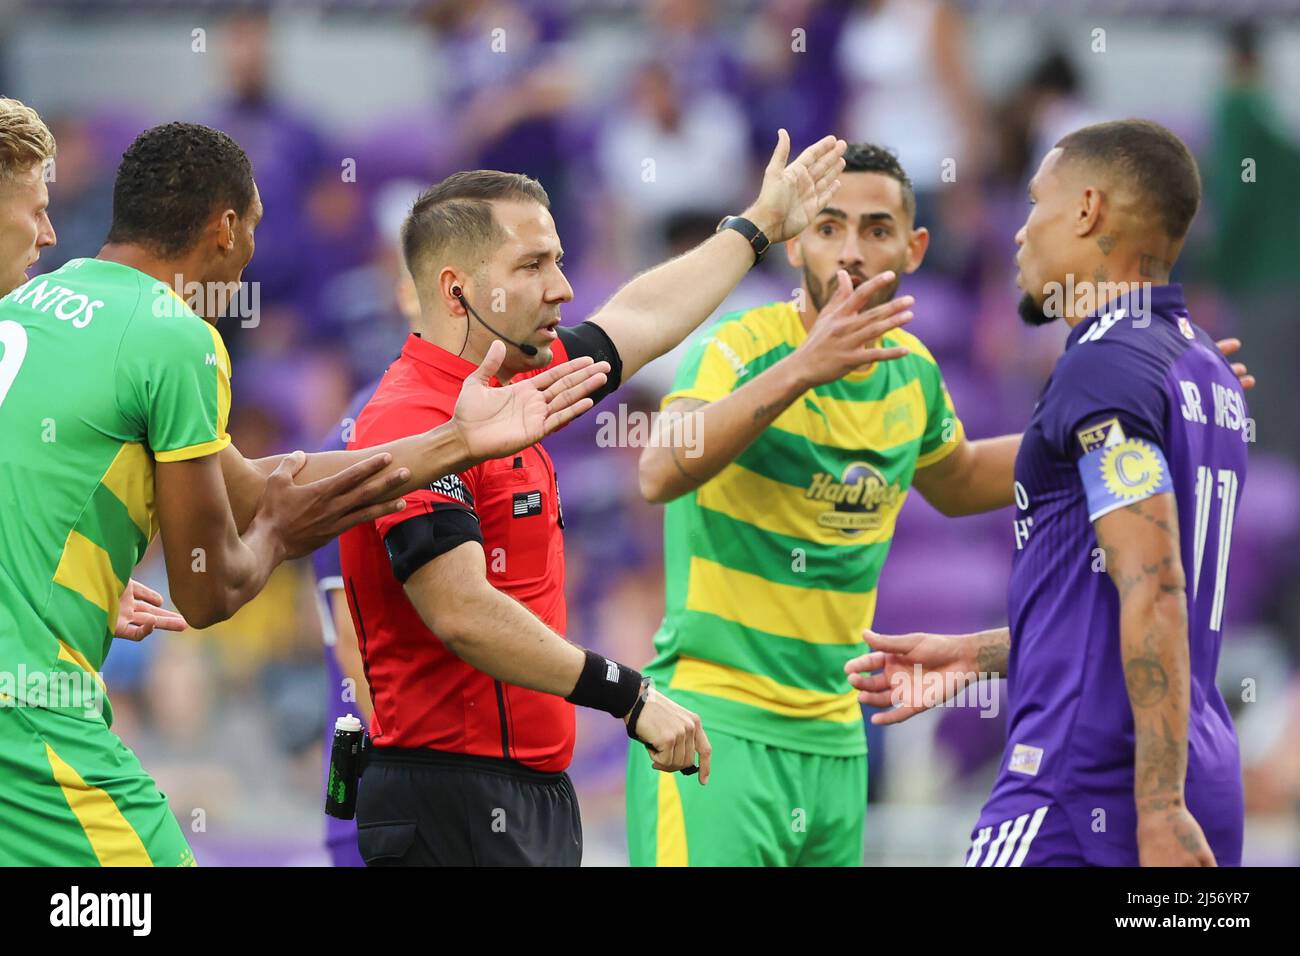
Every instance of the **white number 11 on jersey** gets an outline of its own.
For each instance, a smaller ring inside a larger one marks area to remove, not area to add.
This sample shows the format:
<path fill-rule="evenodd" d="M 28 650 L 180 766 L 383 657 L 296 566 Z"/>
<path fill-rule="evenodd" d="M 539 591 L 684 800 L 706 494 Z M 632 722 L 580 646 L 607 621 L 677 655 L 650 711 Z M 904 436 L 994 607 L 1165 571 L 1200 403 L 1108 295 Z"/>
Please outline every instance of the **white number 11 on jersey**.
<path fill-rule="evenodd" d="M 1220 631 L 1222 626 L 1228 564 L 1239 481 L 1235 473 L 1229 469 L 1219 469 L 1216 482 L 1213 469 L 1199 465 L 1197 472 L 1195 515 L 1193 597 L 1198 593 L 1202 562 L 1208 535 L 1214 488 L 1217 484 L 1217 497 L 1220 501 L 1218 529 L 1219 533 L 1213 597 L 1209 626 L 1211 630 Z"/>

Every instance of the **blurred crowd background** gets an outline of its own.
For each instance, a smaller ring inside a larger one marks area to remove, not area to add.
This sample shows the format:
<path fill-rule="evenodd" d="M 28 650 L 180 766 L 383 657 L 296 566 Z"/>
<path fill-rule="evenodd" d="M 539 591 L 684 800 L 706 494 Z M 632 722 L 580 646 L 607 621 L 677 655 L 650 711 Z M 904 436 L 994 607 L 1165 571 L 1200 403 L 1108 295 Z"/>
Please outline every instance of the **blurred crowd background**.
<path fill-rule="evenodd" d="M 1241 734 L 1247 788 L 1247 863 L 1300 863 L 1300 388 L 1300 100 L 1300 24 L 1298 4 L 940 2 L 936 0 L 652 0 L 642 3 L 488 0 L 250 3 L 0 1 L 0 90 L 40 109 L 59 141 L 51 210 L 60 243 L 40 258 L 43 270 L 97 251 L 109 221 L 112 177 L 122 150 L 142 128 L 174 118 L 208 123 L 229 132 L 249 153 L 267 211 L 245 279 L 258 285 L 257 308 L 218 323 L 235 364 L 231 435 L 248 458 L 323 443 L 355 390 L 378 377 L 407 334 L 394 300 L 397 229 L 416 192 L 456 169 L 486 167 L 531 173 L 549 190 L 575 293 L 565 321 L 579 322 L 633 274 L 708 237 L 722 213 L 737 212 L 752 198 L 779 125 L 790 129 L 796 150 L 828 132 L 895 148 L 917 187 L 920 221 L 934 237 L 925 265 L 901 287 L 917 297 L 913 329 L 936 356 L 972 438 L 1022 430 L 1068 330 L 1022 328 L 1016 315 L 1012 237 L 1026 214 L 1025 186 L 1043 153 L 1066 131 L 1096 120 L 1141 114 L 1180 133 L 1201 160 L 1205 201 L 1177 270 L 1196 321 L 1216 335 L 1239 335 L 1260 385 L 1248 396 L 1258 435 L 1236 525 L 1220 682 Z M 281 568 L 263 595 L 221 627 L 116 646 L 105 667 L 121 734 L 156 776 L 204 863 L 321 863 L 321 752 L 327 687 L 310 569 L 304 561 Z M 632 663 L 645 663 L 662 609 L 662 513 L 638 497 L 635 448 L 597 448 L 593 414 L 548 441 L 564 484 L 571 639 Z M 1000 752 L 1005 720 L 955 708 L 870 734 L 871 763 L 867 863 L 958 863 Z M 914 495 L 906 505 L 880 587 L 877 630 L 958 632 L 1002 624 L 1012 541 L 1010 512 L 947 520 Z M 622 790 L 627 741 L 620 723 L 582 709 L 573 777 L 581 799 L 590 865 L 625 861 Z M 800 279 L 774 254 L 739 286 L 722 312 L 792 296 Z M 670 355 L 603 405 L 656 409 L 676 365 Z M 159 555 L 151 554 L 138 577 L 165 588 Z"/>

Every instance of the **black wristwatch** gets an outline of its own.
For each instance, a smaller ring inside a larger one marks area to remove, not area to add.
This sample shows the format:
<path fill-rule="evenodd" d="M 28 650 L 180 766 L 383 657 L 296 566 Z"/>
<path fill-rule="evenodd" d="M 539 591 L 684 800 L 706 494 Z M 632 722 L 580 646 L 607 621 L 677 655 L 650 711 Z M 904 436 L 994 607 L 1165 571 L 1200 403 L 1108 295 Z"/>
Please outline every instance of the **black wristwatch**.
<path fill-rule="evenodd" d="M 716 232 L 721 232 L 727 229 L 733 229 L 742 235 L 749 243 L 755 254 L 755 265 L 761 260 L 770 245 L 770 241 L 760 228 L 750 220 L 739 216 L 724 216 L 717 227 Z"/>

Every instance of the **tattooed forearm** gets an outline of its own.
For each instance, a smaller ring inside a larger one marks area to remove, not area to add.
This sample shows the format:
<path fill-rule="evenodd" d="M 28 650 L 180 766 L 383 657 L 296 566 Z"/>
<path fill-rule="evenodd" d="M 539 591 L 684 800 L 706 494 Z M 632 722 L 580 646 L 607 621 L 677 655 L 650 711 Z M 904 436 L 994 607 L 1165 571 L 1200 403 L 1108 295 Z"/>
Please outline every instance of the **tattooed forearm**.
<path fill-rule="evenodd" d="M 1132 712 L 1134 733 L 1134 793 L 1140 814 L 1184 813 L 1183 796 L 1187 764 L 1190 676 L 1185 575 L 1181 564 L 1176 503 L 1171 494 L 1162 494 L 1114 511 L 1093 523 L 1106 560 L 1106 568 L 1119 594 L 1119 637 L 1123 677 Z"/>
<path fill-rule="evenodd" d="M 975 655 L 976 671 L 981 674 L 1005 675 L 1007 669 L 1010 646 L 1010 638 L 1009 629 L 982 632 L 974 637 L 977 646 Z"/>
<path fill-rule="evenodd" d="M 1158 811 L 1182 805 L 1186 771 L 1187 745 L 1185 732 L 1175 734 L 1168 720 L 1162 717 L 1158 722 L 1149 718 L 1140 722 L 1135 729 L 1136 764 L 1135 769 L 1135 799 L 1141 811 Z"/>

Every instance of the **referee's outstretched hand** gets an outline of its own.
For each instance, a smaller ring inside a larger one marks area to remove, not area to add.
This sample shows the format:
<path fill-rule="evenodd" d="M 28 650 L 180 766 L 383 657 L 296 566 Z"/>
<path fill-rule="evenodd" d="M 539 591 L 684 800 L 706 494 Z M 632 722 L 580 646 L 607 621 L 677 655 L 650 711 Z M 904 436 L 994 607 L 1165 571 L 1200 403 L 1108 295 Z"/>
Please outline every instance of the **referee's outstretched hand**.
<path fill-rule="evenodd" d="M 532 445 L 592 407 L 593 401 L 588 397 L 606 382 L 610 366 L 608 362 L 594 362 L 590 356 L 579 357 L 547 369 L 539 374 L 507 386 L 494 387 L 490 384 L 506 354 L 506 347 L 499 339 L 491 344 L 482 364 L 465 381 L 456 404 L 452 421 L 474 463 L 507 456 Z"/>
<path fill-rule="evenodd" d="M 699 781 L 701 785 L 707 784 L 710 775 L 711 747 L 698 715 L 682 707 L 652 687 L 637 720 L 636 735 L 649 749 L 653 767 L 657 770 L 670 773 L 695 767 L 698 753 Z"/>

